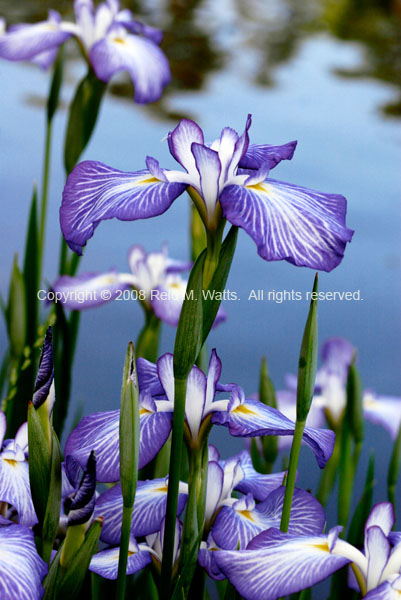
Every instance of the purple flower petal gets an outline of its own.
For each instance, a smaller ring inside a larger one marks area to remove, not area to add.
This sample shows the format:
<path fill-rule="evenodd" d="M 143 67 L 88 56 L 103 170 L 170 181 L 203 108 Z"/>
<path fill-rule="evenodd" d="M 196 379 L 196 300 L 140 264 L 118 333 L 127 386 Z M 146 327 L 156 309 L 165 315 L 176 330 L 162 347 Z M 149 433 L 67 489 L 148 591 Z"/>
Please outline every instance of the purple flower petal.
<path fill-rule="evenodd" d="M 167 494 L 168 488 L 167 481 L 163 478 L 147 481 L 139 481 L 137 485 L 133 512 L 131 522 L 131 534 L 136 537 L 142 537 L 159 531 L 166 512 Z M 103 517 L 103 524 L 101 538 L 104 542 L 114 545 L 120 544 L 123 505 L 121 485 L 118 484 L 100 495 L 96 501 L 95 512 L 96 517 Z M 181 483 L 178 501 L 177 515 L 180 515 L 184 508 L 188 495 L 184 493 L 186 486 Z"/>
<path fill-rule="evenodd" d="M 295 424 L 277 410 L 263 404 L 257 400 L 245 399 L 243 391 L 239 388 L 233 389 L 227 412 L 217 412 L 213 414 L 212 422 L 228 427 L 231 435 L 238 437 L 258 437 L 264 435 L 293 435 Z M 335 433 L 329 430 L 305 427 L 303 438 L 306 444 L 310 446 L 314 453 L 319 466 L 323 468 L 332 454 L 335 438 Z"/>
<path fill-rule="evenodd" d="M 367 577 L 367 589 L 371 589 L 375 587 L 380 583 L 380 579 L 389 557 L 391 549 L 390 544 L 382 529 L 378 526 L 370 526 L 365 533 L 365 553 L 368 560 Z"/>
<path fill-rule="evenodd" d="M 198 555 L 198 561 L 200 566 L 204 568 L 209 576 L 214 580 L 222 580 L 226 578 L 224 574 L 220 570 L 217 566 L 214 557 L 216 553 L 215 550 L 215 545 L 211 536 L 208 537 L 208 543 L 202 542 Z"/>
<path fill-rule="evenodd" d="M 104 273 L 83 273 L 73 277 L 65 275 L 58 278 L 51 287 L 52 291 L 56 294 L 57 302 L 63 304 L 64 307 L 73 310 L 81 310 L 96 307 L 115 299 L 120 290 L 130 289 L 132 285 L 124 275 L 119 274 L 114 270 Z M 109 297 L 104 294 L 105 291 L 110 292 Z"/>
<path fill-rule="evenodd" d="M 208 528 L 220 501 L 223 492 L 224 476 L 223 468 L 217 462 L 209 460 L 208 466 L 207 483 L 207 489 L 205 509 L 205 520 Z"/>
<path fill-rule="evenodd" d="M 161 97 L 164 87 L 170 82 L 171 76 L 168 62 L 164 54 L 152 40 L 134 35 L 129 35 L 123 27 L 117 25 L 112 27 L 106 37 L 95 43 L 90 50 L 89 57 L 91 63 L 98 78 L 107 83 L 113 75 L 123 70 L 128 72 L 135 89 L 134 100 L 139 103 L 147 103 L 156 101 Z"/>
<path fill-rule="evenodd" d="M 319 270 L 330 271 L 341 262 L 347 242 L 351 240 L 353 232 L 345 226 L 346 200 L 342 196 L 325 194 L 283 182 L 268 179 L 262 183 L 248 187 L 233 185 L 225 187 L 220 197 L 223 214 L 231 223 L 244 229 L 256 243 L 259 255 L 267 261 L 286 260 L 297 266 L 305 266 Z"/>
<path fill-rule="evenodd" d="M 401 593 L 401 576 L 393 576 L 390 581 L 386 581 L 379 586 L 374 589 L 370 591 L 364 596 L 364 600 L 399 600 Z"/>
<path fill-rule="evenodd" d="M 0 412 L 0 450 L 1 450 L 7 428 L 6 416 L 4 412 Z"/>
<path fill-rule="evenodd" d="M 29 466 L 21 450 L 15 452 L 12 450 L 13 444 L 11 444 L 10 449 L 6 448 L 0 455 L 0 502 L 5 502 L 14 507 L 18 514 L 19 524 L 27 526 L 32 526 L 37 523 L 37 519 L 32 500 L 29 476 Z"/>
<path fill-rule="evenodd" d="M 221 551 L 215 552 L 215 560 L 219 569 L 224 573 L 242 596 L 247 600 L 273 600 L 312 586 L 319 582 L 349 562 L 346 558 L 332 555 L 329 550 L 326 536 L 313 536 L 309 537 L 284 534 L 275 529 L 269 529 L 252 540 L 247 550 L 243 551 Z"/>
<path fill-rule="evenodd" d="M 288 160 L 292 159 L 297 143 L 296 141 L 292 141 L 283 145 L 276 146 L 267 144 L 265 145 L 260 145 L 250 144 L 245 154 L 239 162 L 239 167 L 245 169 L 251 169 L 255 170 L 259 169 L 262 165 L 267 163 L 269 169 L 272 169 L 283 160 Z"/>
<path fill-rule="evenodd" d="M 222 169 L 222 166 L 217 152 L 203 145 L 194 142 L 191 146 L 191 150 L 194 157 L 196 166 L 200 179 L 200 189 L 207 211 L 210 216 L 214 214 L 219 194 L 219 181 Z"/>
<path fill-rule="evenodd" d="M 326 340 L 321 349 L 321 356 L 323 363 L 323 367 L 319 370 L 327 372 L 332 375 L 337 375 L 344 384 L 347 379 L 349 366 L 356 351 L 355 347 L 347 340 L 343 338 L 331 338 Z"/>
<path fill-rule="evenodd" d="M 97 480 L 101 482 L 113 482 L 119 480 L 119 426 L 120 410 L 96 413 L 84 417 L 68 437 L 65 448 L 65 456 L 71 455 L 84 469 L 91 451 L 95 451 L 97 459 Z M 140 437 L 139 468 L 145 466 L 157 453 L 166 441 L 171 429 L 171 414 L 166 412 L 160 413 L 152 412 L 147 408 L 140 411 Z M 68 471 L 69 465 L 67 460 L 66 465 Z"/>
<path fill-rule="evenodd" d="M 35 24 L 21 24 L 10 27 L 8 31 L 0 36 L 0 57 L 13 61 L 28 60 L 42 57 L 45 52 L 57 48 L 73 34 L 63 30 L 60 27 L 60 15 L 53 10 L 49 20 L 40 22 Z"/>
<path fill-rule="evenodd" d="M 253 466 L 251 457 L 248 451 L 245 450 L 238 455 L 241 468 L 244 474 L 244 478 L 235 486 L 235 489 L 245 494 L 251 493 L 254 498 L 259 501 L 263 500 L 276 489 L 280 487 L 283 483 L 285 472 L 281 472 L 267 475 L 256 471 Z"/>
<path fill-rule="evenodd" d="M 33 532 L 26 527 L 14 524 L 4 526 L 0 526 L 0 597 L 5 599 L 22 600 L 37 600 L 43 596 L 43 589 L 41 582 L 47 572 L 48 568 L 46 564 L 39 556 L 36 549 Z"/>
<path fill-rule="evenodd" d="M 172 155 L 186 170 L 191 175 L 196 174 L 197 171 L 194 156 L 191 150 L 192 143 L 204 144 L 204 138 L 202 130 L 194 121 L 187 119 L 182 119 L 175 129 L 169 133 L 168 138 L 169 150 Z"/>
<path fill-rule="evenodd" d="M 386 537 L 389 535 L 392 528 L 394 526 L 395 520 L 394 508 L 390 502 L 382 502 L 373 506 L 373 507 L 365 524 L 365 535 L 369 528 L 374 526 L 378 526 L 383 532 Z"/>
<path fill-rule="evenodd" d="M 81 254 L 82 248 L 93 234 L 100 221 L 115 218 L 122 220 L 133 220 L 149 218 L 163 213 L 184 190 L 186 186 L 182 184 L 160 182 L 146 170 L 133 173 L 125 173 L 94 161 L 85 161 L 76 166 L 68 178 L 64 189 L 62 205 L 60 209 L 60 221 L 63 234 L 70 248 Z"/>
<path fill-rule="evenodd" d="M 83 476 L 79 486 L 75 493 L 68 498 L 64 504 L 64 508 L 68 504 L 68 525 L 80 525 L 89 522 L 92 516 L 95 504 L 96 482 L 96 460 L 95 453 L 92 451 L 89 456 Z"/>
<path fill-rule="evenodd" d="M 143 358 L 139 357 L 136 362 L 139 389 L 148 391 L 152 397 L 155 396 L 160 396 L 165 394 L 164 389 L 160 381 L 157 369 L 157 365 Z"/>
<path fill-rule="evenodd" d="M 397 397 L 376 396 L 375 394 L 368 392 L 364 394 L 363 403 L 364 415 L 372 422 L 382 426 L 388 431 L 393 441 L 397 436 L 401 424 L 401 398 Z"/>
<path fill-rule="evenodd" d="M 99 552 L 93 556 L 90 563 L 89 570 L 99 575 L 104 578 L 113 580 L 117 579 L 118 574 L 119 552 L 119 548 L 111 548 Z M 138 547 L 137 551 L 133 552 L 129 550 L 128 555 L 126 575 L 131 575 L 142 569 L 152 561 L 152 557 L 149 551 L 143 550 Z"/>
<path fill-rule="evenodd" d="M 250 494 L 234 502 L 231 506 L 222 506 L 217 515 L 212 528 L 211 533 L 216 543 L 220 548 L 228 550 L 245 549 L 249 542 L 264 529 L 263 524 L 255 510 L 255 502 Z M 278 525 L 275 521 L 269 525 Z"/>
<path fill-rule="evenodd" d="M 52 340 L 52 331 L 50 326 L 46 333 L 44 343 L 39 361 L 39 365 L 33 393 L 33 404 L 36 410 L 46 402 L 48 402 L 48 411 L 50 416 L 55 401 L 53 380 L 54 378 L 54 366 Z"/>

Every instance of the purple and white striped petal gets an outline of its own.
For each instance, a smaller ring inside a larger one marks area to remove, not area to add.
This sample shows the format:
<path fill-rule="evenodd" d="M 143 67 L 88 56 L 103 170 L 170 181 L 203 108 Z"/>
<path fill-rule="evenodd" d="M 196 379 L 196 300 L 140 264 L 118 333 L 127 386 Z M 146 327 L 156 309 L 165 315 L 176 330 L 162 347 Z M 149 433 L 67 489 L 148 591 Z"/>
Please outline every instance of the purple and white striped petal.
<path fill-rule="evenodd" d="M 214 580 L 221 580 L 225 579 L 225 575 L 218 568 L 214 559 L 215 554 L 218 549 L 211 535 L 209 535 L 207 542 L 202 541 L 198 554 L 198 561 L 200 566 L 204 568 L 209 576 Z"/>
<path fill-rule="evenodd" d="M 223 572 L 241 595 L 247 600 L 276 600 L 280 597 L 308 588 L 321 581 L 349 562 L 346 558 L 334 555 L 330 553 L 326 536 L 297 536 L 282 533 L 276 529 L 269 529 L 252 540 L 245 551 L 221 551 L 215 552 L 215 560 L 219 569 Z"/>
<path fill-rule="evenodd" d="M 56 294 L 57 302 L 63 304 L 64 307 L 73 310 L 81 310 L 94 307 L 99 306 L 115 299 L 119 290 L 131 289 L 133 282 L 133 277 L 128 274 L 119 274 L 114 269 L 106 273 L 83 273 L 73 277 L 65 275 L 58 278 L 51 287 L 52 291 Z M 104 290 L 110 292 L 110 296 L 104 294 Z"/>
<path fill-rule="evenodd" d="M 96 495 L 96 457 L 94 452 L 92 451 L 89 456 L 84 473 L 78 488 L 74 494 L 69 496 L 64 503 L 64 508 L 68 510 L 68 526 L 81 525 L 90 521 L 94 510 Z"/>
<path fill-rule="evenodd" d="M 364 600 L 399 600 L 401 595 L 401 576 L 394 575 L 387 580 L 379 586 L 374 589 L 370 591 L 364 596 Z"/>
<path fill-rule="evenodd" d="M 0 526 L 0 598 L 18 600 L 37 600 L 43 596 L 43 589 L 41 582 L 47 572 L 48 568 L 46 564 L 39 556 L 36 549 L 33 532 L 26 527 L 14 524 L 4 526 Z"/>
<path fill-rule="evenodd" d="M 344 196 L 325 194 L 283 182 L 268 179 L 261 183 L 247 187 L 230 185 L 225 187 L 220 197 L 223 214 L 231 223 L 244 229 L 256 243 L 259 255 L 267 261 L 285 260 L 297 266 L 304 266 L 319 270 L 330 271 L 341 262 L 347 242 L 351 241 L 353 232 L 345 226 L 346 202 Z"/>
<path fill-rule="evenodd" d="M 370 526 L 365 533 L 365 555 L 368 560 L 367 575 L 367 589 L 369 590 L 378 586 L 380 582 L 383 571 L 388 561 L 390 555 L 391 549 L 390 543 L 383 531 L 379 526 Z"/>
<path fill-rule="evenodd" d="M 212 422 L 228 427 L 231 435 L 238 437 L 253 437 L 265 435 L 293 435 L 295 424 L 277 410 L 265 405 L 257 400 L 245 399 L 243 390 L 237 387 L 232 392 L 227 411 L 213 413 Z M 332 454 L 335 438 L 335 433 L 329 430 L 305 427 L 303 438 L 306 444 L 310 446 L 314 453 L 319 466 L 323 468 Z"/>
<path fill-rule="evenodd" d="M 93 556 L 90 563 L 89 570 L 97 574 L 106 579 L 114 580 L 117 579 L 118 574 L 119 552 L 119 547 L 104 550 L 99 552 Z M 131 575 L 141 570 L 153 560 L 150 552 L 136 545 L 136 550 L 131 543 L 130 544 L 128 554 L 126 574 Z"/>
<path fill-rule="evenodd" d="M 5 502 L 14 507 L 18 514 L 19 523 L 29 527 L 37 524 L 37 519 L 32 500 L 29 477 L 29 469 L 28 464 L 21 450 L 17 453 L 6 448 L 0 455 L 0 502 Z"/>
<path fill-rule="evenodd" d="M 269 169 L 272 169 L 283 160 L 291 160 L 293 156 L 297 143 L 297 141 L 292 141 L 283 145 L 276 146 L 267 144 L 263 145 L 250 144 L 245 154 L 239 162 L 239 168 L 248 169 L 258 170 L 263 165 L 267 163 Z"/>
<path fill-rule="evenodd" d="M 378 526 L 383 532 L 386 537 L 388 537 L 394 525 L 395 520 L 394 508 L 391 502 L 382 502 L 374 505 L 365 524 L 365 535 L 369 528 L 374 526 Z"/>
<path fill-rule="evenodd" d="M 195 162 L 195 158 L 191 150 L 192 143 L 204 144 L 204 137 L 202 129 L 193 121 L 188 119 L 182 119 L 175 129 L 168 134 L 168 143 L 170 152 L 177 162 L 178 162 L 186 169 L 187 173 L 196 179 L 198 179 L 197 170 Z"/>
<path fill-rule="evenodd" d="M 207 530 L 218 506 L 222 496 L 224 480 L 224 471 L 222 466 L 215 461 L 209 461 L 208 463 L 207 484 L 207 489 L 205 509 L 205 529 Z"/>
<path fill-rule="evenodd" d="M 208 215 L 212 218 L 215 212 L 217 202 L 219 195 L 219 181 L 222 169 L 222 166 L 217 152 L 201 144 L 193 143 L 191 149 L 193 155 L 195 159 L 196 168 L 199 174 L 200 182 L 200 190 Z"/>
<path fill-rule="evenodd" d="M 95 43 L 90 50 L 89 59 L 97 76 L 101 81 L 108 82 L 112 76 L 121 71 L 127 71 L 135 88 L 134 98 L 137 103 L 147 103 L 156 101 L 161 97 L 164 87 L 169 83 L 171 78 L 169 64 L 164 54 L 152 40 L 127 33 L 124 27 L 116 25 L 111 27 L 106 37 Z"/>
<path fill-rule="evenodd" d="M 136 537 L 145 536 L 160 530 L 161 523 L 165 516 L 167 499 L 168 484 L 164 478 L 146 481 L 139 481 L 137 485 L 133 512 L 131 522 L 131 534 Z M 99 496 L 96 502 L 95 517 L 103 517 L 103 525 L 101 535 L 101 539 L 108 544 L 115 545 L 120 543 L 123 505 L 121 486 L 117 484 Z M 187 498 L 187 484 L 180 483 L 177 512 L 179 516 L 184 508 Z"/>
<path fill-rule="evenodd" d="M 152 290 L 150 294 L 152 308 L 157 317 L 162 321 L 172 326 L 177 327 L 180 316 L 182 307 L 185 296 L 187 281 L 183 280 L 179 275 L 168 275 L 163 284 L 158 286 L 157 289 Z"/>
<path fill-rule="evenodd" d="M 383 426 L 388 432 L 394 441 L 397 436 L 401 424 L 401 398 L 397 397 L 377 396 L 371 392 L 366 392 L 363 397 L 363 406 L 364 414 L 371 422 Z"/>
<path fill-rule="evenodd" d="M 246 496 L 238 500 L 234 500 L 230 505 L 223 505 L 220 509 L 212 526 L 211 533 L 217 545 L 222 549 L 229 550 L 245 549 L 250 541 L 264 529 L 255 511 L 255 502 L 250 493 Z"/>
<path fill-rule="evenodd" d="M 97 459 L 97 480 L 101 482 L 114 482 L 119 480 L 119 428 L 120 410 L 94 413 L 85 417 L 81 421 L 68 437 L 65 448 L 65 456 L 71 455 L 84 469 L 91 451 L 95 451 Z M 171 414 L 167 412 L 157 413 L 152 411 L 149 406 L 140 408 L 140 437 L 139 468 L 143 467 L 156 455 L 167 439 L 171 429 Z M 69 471 L 69 464 L 67 460 L 66 465 Z"/>
<path fill-rule="evenodd" d="M 251 457 L 248 451 L 245 450 L 238 455 L 238 457 L 244 476 L 235 487 L 236 490 L 246 494 L 251 493 L 254 498 L 259 501 L 263 500 L 276 489 L 280 487 L 283 483 L 285 472 L 281 472 L 267 475 L 258 472 L 254 469 Z"/>
<path fill-rule="evenodd" d="M 63 199 L 60 211 L 60 221 L 63 234 L 70 247 L 78 253 L 82 253 L 82 248 L 93 234 L 95 229 L 102 220 L 117 218 L 121 220 L 133 220 L 150 218 L 161 214 L 167 210 L 172 203 L 185 189 L 185 185 L 177 183 L 168 183 L 157 180 L 149 171 L 145 170 L 132 173 L 125 173 L 95 161 L 85 161 L 77 165 L 68 178 L 63 193 Z"/>
<path fill-rule="evenodd" d="M 52 10 L 48 20 L 32 24 L 19 24 L 10 27 L 6 33 L 0 35 L 0 57 L 13 61 L 19 61 L 36 59 L 40 56 L 43 60 L 43 54 L 50 50 L 56 49 L 72 35 L 70 32 L 63 30 L 60 26 L 61 16 Z M 50 55 L 47 55 L 47 59 L 44 64 L 47 64 Z"/>
<path fill-rule="evenodd" d="M 164 389 L 160 381 L 158 372 L 157 365 L 145 359 L 139 357 L 136 362 L 139 390 L 147 390 L 152 397 L 157 396 L 161 396 L 165 395 Z"/>

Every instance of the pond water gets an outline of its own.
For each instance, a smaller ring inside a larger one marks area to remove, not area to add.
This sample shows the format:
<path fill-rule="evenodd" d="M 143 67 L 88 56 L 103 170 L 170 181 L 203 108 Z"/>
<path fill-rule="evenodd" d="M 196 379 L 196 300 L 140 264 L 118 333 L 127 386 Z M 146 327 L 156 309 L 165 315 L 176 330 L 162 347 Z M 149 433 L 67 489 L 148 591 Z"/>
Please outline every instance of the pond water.
<path fill-rule="evenodd" d="M 391 55 L 396 18 L 383 2 L 368 4 L 354 21 L 355 32 L 348 26 L 357 2 L 341 3 L 344 13 L 330 9 L 331 3 L 308 1 L 301 10 L 295 2 L 278 1 L 266 4 L 261 0 L 243 1 L 159 3 L 155 1 L 134 6 L 146 19 L 166 31 L 164 47 L 171 61 L 175 81 L 159 105 L 141 108 L 129 99 L 125 80 L 119 80 L 104 101 L 95 133 L 82 158 L 97 159 L 125 171 L 143 168 L 146 155 L 155 156 L 164 167 L 173 166 L 164 137 L 182 115 L 194 118 L 204 130 L 208 140 L 214 139 L 227 124 L 242 132 L 247 114 L 252 112 L 251 142 L 280 144 L 297 138 L 298 148 L 292 161 L 282 162 L 273 174 L 276 178 L 328 192 L 342 193 L 348 200 L 347 224 L 356 231 L 342 263 L 334 272 L 320 276 L 320 290 L 360 292 L 358 301 L 322 302 L 319 307 L 319 340 L 344 335 L 359 349 L 359 366 L 364 385 L 386 395 L 400 395 L 400 230 L 399 181 L 400 131 L 398 124 L 397 56 Z M 283 262 L 268 264 L 258 257 L 253 241 L 241 231 L 237 251 L 227 287 L 238 294 L 239 301 L 225 302 L 228 320 L 211 334 L 209 348 L 216 347 L 223 363 L 222 381 L 236 381 L 250 394 L 257 389 L 260 358 L 265 353 L 277 389 L 283 386 L 285 373 L 296 371 L 299 348 L 308 308 L 307 301 L 248 301 L 251 290 L 307 292 L 312 286 L 314 273 Z M 23 253 L 26 222 L 33 181 L 40 181 L 44 131 L 43 105 L 50 77 L 33 66 L 1 62 L 2 92 L 0 96 L 1 127 L 0 131 L 2 208 L 0 277 L 2 294 L 6 292 L 13 253 Z M 133 302 L 116 302 L 82 315 L 74 370 L 69 428 L 78 409 L 84 414 L 118 407 L 123 356 L 128 340 L 136 338 L 142 323 L 142 310 Z M 156 250 L 167 240 L 171 257 L 185 259 L 189 252 L 189 202 L 182 196 L 167 213 L 155 219 L 136 223 L 104 222 L 86 248 L 80 271 L 127 270 L 126 253 L 131 244 L 140 243 L 148 250 Z M 46 282 L 51 282 L 57 273 L 59 238 L 58 212 L 64 181 L 61 152 L 66 113 L 62 108 L 55 121 L 45 270 Z M 392 443 L 380 427 L 367 426 L 368 439 L 361 463 L 361 479 L 371 446 L 377 453 L 376 499 L 385 500 L 385 478 Z M 0 2 L 0 12 L 10 22 L 40 16 L 46 3 L 19 3 L 14 9 L 8 2 Z M 62 98 L 66 106 L 83 71 L 79 62 L 70 60 Z M 300 485 L 314 487 L 318 470 L 307 449 L 302 457 Z M 225 455 L 240 450 L 242 442 L 220 432 L 214 436 Z M 160 350 L 172 352 L 175 330 L 164 325 Z M 386 27 L 383 41 L 373 25 L 379 17 Z M 5 341 L 3 323 L 0 334 Z"/>

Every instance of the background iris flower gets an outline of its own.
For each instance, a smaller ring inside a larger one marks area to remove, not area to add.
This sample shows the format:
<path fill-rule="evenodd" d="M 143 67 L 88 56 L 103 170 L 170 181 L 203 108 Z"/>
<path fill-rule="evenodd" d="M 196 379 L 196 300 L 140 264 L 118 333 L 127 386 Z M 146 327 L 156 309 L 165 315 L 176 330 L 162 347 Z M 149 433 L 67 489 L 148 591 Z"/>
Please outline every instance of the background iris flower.
<path fill-rule="evenodd" d="M 106 0 L 95 9 L 92 0 L 74 0 L 75 23 L 63 21 L 58 11 L 50 10 L 47 21 L 34 24 L 20 24 L 12 26 L 0 35 L 0 57 L 13 61 L 30 60 L 46 68 L 51 65 L 56 58 L 58 47 L 73 36 L 77 39 L 84 56 L 100 80 L 107 83 L 113 75 L 120 71 L 127 71 L 135 88 L 135 101 L 139 103 L 148 103 L 159 99 L 165 86 L 170 80 L 170 72 L 167 60 L 158 46 L 161 41 L 162 33 L 135 20 L 129 10 L 120 10 L 118 0 Z"/>

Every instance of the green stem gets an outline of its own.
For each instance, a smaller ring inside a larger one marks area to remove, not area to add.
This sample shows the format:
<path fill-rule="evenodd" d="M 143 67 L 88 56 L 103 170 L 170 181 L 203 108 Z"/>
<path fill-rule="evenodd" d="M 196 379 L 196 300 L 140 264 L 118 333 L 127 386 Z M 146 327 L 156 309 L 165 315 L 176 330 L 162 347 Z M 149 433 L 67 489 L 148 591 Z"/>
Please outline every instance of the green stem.
<path fill-rule="evenodd" d="M 141 357 L 155 363 L 158 357 L 158 350 L 161 327 L 161 322 L 150 308 L 145 308 L 145 323 L 138 337 L 135 347 L 136 353 L 136 358 Z"/>
<path fill-rule="evenodd" d="M 216 231 L 207 231 L 207 251 L 204 264 L 203 275 L 203 290 L 207 289 L 215 273 L 219 260 L 223 233 L 226 220 L 222 219 L 221 223 Z"/>
<path fill-rule="evenodd" d="M 118 574 L 116 598 L 118 600 L 124 600 L 126 587 L 126 574 L 129 545 L 131 526 L 131 521 L 133 506 L 123 506 L 123 510 L 121 534 L 120 548 L 119 555 Z"/>
<path fill-rule="evenodd" d="M 39 283 L 41 279 L 43 253 L 44 255 L 45 234 L 47 210 L 49 175 L 51 148 L 52 124 L 52 119 L 48 119 L 46 125 L 46 130 L 45 153 L 43 173 L 42 186 L 40 217 L 39 244 L 38 278 Z"/>
<path fill-rule="evenodd" d="M 316 498 L 324 507 L 327 502 L 336 480 L 340 456 L 341 442 L 341 433 L 340 428 L 337 428 L 336 434 L 336 438 L 333 452 L 322 473 Z"/>
<path fill-rule="evenodd" d="M 183 379 L 175 379 L 174 400 L 174 408 L 172 430 L 171 452 L 170 456 L 169 477 L 167 501 L 165 527 L 163 554 L 161 574 L 161 599 L 169 599 L 173 565 L 174 553 L 174 544 L 178 497 L 178 492 L 180 477 L 182 451 L 183 447 L 185 408 L 187 381 L 187 376 Z"/>
<path fill-rule="evenodd" d="M 302 440 L 305 425 L 305 421 L 297 421 L 295 427 L 289 462 L 288 474 L 285 491 L 280 530 L 287 533 L 290 520 L 290 516 L 291 508 L 295 485 L 298 462 Z"/>

